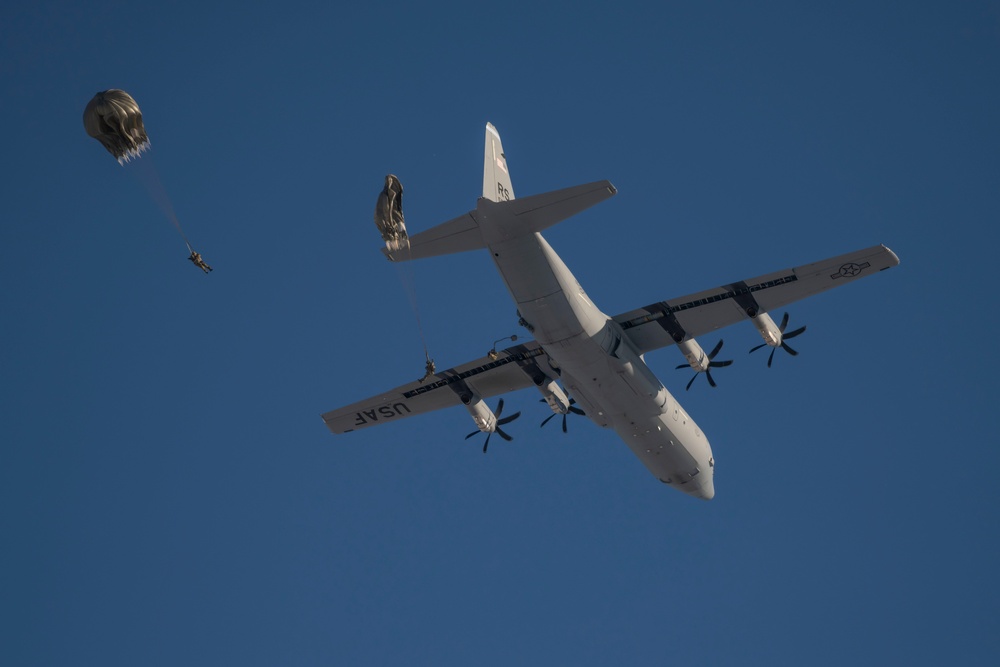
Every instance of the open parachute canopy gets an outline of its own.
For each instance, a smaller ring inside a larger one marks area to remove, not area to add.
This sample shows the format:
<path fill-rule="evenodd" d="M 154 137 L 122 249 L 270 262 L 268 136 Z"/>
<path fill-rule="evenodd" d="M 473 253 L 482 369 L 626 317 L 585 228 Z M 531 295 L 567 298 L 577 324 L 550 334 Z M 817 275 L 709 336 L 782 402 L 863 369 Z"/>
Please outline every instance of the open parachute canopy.
<path fill-rule="evenodd" d="M 375 223 L 389 251 L 394 252 L 408 246 L 408 237 L 405 227 L 402 206 L 402 186 L 396 175 L 388 174 L 385 178 L 385 185 L 377 201 L 374 217 Z"/>
<path fill-rule="evenodd" d="M 135 100 L 127 92 L 117 89 L 110 89 L 96 94 L 86 106 L 83 116 L 83 122 L 88 135 L 100 141 L 109 152 L 122 164 L 138 156 L 149 147 L 149 140 L 143 125 L 142 114 Z"/>

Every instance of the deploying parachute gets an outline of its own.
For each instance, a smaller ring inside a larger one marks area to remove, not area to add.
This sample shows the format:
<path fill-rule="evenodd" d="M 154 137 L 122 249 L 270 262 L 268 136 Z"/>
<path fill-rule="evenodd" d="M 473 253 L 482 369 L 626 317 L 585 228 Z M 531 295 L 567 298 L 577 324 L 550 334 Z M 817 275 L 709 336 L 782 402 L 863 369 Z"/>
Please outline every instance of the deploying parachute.
<path fill-rule="evenodd" d="M 392 174 L 386 174 L 384 187 L 377 200 L 374 215 L 374 221 L 390 253 L 409 247 L 409 241 L 405 226 L 402 208 L 402 186 L 398 178 Z M 425 351 L 425 374 L 418 382 L 422 382 L 435 376 L 435 363 L 430 357 L 420 322 L 412 274 L 404 278 L 403 265 L 397 265 L 401 279 L 407 289 Z"/>
<path fill-rule="evenodd" d="M 138 156 L 149 147 L 149 140 L 144 128 L 140 109 L 135 100 L 127 92 L 117 89 L 111 89 L 97 93 L 84 109 L 83 122 L 88 135 L 100 141 L 109 152 L 122 164 Z"/>
<path fill-rule="evenodd" d="M 408 246 L 408 237 L 405 227 L 402 206 L 402 185 L 396 176 L 389 174 L 385 176 L 385 184 L 376 204 L 374 217 L 375 223 L 390 253 Z"/>

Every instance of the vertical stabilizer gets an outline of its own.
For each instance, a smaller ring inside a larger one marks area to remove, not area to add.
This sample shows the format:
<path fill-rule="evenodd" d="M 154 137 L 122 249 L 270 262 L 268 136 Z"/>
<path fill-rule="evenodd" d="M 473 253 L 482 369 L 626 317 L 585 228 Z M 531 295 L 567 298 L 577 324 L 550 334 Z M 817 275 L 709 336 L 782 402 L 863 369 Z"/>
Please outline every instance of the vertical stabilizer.
<path fill-rule="evenodd" d="M 483 197 L 495 202 L 508 201 L 514 199 L 514 194 L 508 169 L 499 134 L 491 123 L 486 124 L 483 189 Z"/>

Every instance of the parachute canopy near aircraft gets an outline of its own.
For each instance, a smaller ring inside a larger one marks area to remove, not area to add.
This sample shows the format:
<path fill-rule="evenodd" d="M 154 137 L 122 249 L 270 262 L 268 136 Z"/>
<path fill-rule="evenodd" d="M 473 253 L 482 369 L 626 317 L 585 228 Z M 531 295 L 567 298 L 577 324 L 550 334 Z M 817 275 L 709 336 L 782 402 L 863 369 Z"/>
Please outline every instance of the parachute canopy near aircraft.
<path fill-rule="evenodd" d="M 143 125 L 142 115 L 137 102 L 126 92 L 115 88 L 96 93 L 84 109 L 83 120 L 84 126 L 88 135 L 100 141 L 109 152 L 123 165 L 131 159 L 137 157 L 149 147 L 149 140 Z"/>
<path fill-rule="evenodd" d="M 394 252 L 408 246 L 408 237 L 406 232 L 402 207 L 402 186 L 396 175 L 388 174 L 385 178 L 385 184 L 376 204 L 374 217 L 375 223 L 384 241 L 389 252 Z"/>

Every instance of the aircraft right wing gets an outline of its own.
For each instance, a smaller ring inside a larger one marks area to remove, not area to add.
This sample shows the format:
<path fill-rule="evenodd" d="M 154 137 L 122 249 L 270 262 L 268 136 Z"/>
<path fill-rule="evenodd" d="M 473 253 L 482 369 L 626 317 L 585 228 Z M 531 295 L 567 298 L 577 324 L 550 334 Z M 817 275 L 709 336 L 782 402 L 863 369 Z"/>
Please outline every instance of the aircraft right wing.
<path fill-rule="evenodd" d="M 490 355 L 456 367 L 442 371 L 422 380 L 414 381 L 370 398 L 324 413 L 322 417 L 328 428 L 335 434 L 344 433 L 452 406 L 463 404 L 463 395 L 473 394 L 483 399 L 532 386 L 540 386 L 550 379 L 557 377 L 540 345 L 535 340 L 498 351 L 495 359 Z"/>
<path fill-rule="evenodd" d="M 774 272 L 689 295 L 652 304 L 614 317 L 640 353 L 672 345 L 686 337 L 695 337 L 750 318 L 760 313 L 773 311 L 790 303 L 898 265 L 899 258 L 883 244 L 805 265 Z"/>

